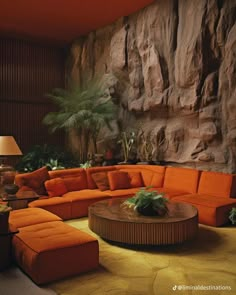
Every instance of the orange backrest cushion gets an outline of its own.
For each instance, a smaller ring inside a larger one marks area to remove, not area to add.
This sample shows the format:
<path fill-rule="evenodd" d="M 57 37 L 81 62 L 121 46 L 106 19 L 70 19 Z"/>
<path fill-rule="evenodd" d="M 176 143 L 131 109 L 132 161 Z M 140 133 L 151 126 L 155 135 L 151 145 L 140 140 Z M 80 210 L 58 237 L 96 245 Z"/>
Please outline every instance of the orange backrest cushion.
<path fill-rule="evenodd" d="M 54 178 L 49 180 L 48 179 L 45 183 L 45 186 L 47 190 L 49 197 L 61 196 L 69 191 L 67 189 L 62 178 Z"/>
<path fill-rule="evenodd" d="M 117 171 L 126 172 L 127 172 L 129 176 L 130 180 L 130 187 L 143 187 L 144 185 L 142 174 L 138 169 L 120 169 Z"/>
<path fill-rule="evenodd" d="M 80 190 L 88 188 L 87 181 L 86 173 L 84 169 L 80 168 L 74 168 L 70 169 L 66 169 L 54 171 L 50 171 L 49 173 L 51 178 L 57 178 L 59 177 L 63 179 L 68 192 Z"/>
<path fill-rule="evenodd" d="M 46 181 L 50 179 L 48 171 L 46 166 L 39 169 L 29 173 L 22 174 L 18 174 L 17 177 L 17 184 L 21 186 L 28 186 L 38 194 L 40 195 L 44 195 L 47 194 L 44 184 L 45 182 Z"/>
<path fill-rule="evenodd" d="M 180 191 L 182 191 L 190 193 L 196 193 L 197 191 L 198 182 L 199 178 L 200 171 L 199 171 L 195 169 L 184 168 L 174 167 L 167 167 L 166 170 L 164 179 L 164 183 L 163 187 L 166 188 L 175 190 Z"/>
<path fill-rule="evenodd" d="M 101 190 L 101 191 L 110 190 L 110 188 L 107 172 L 97 172 L 99 173 L 94 173 L 91 175 L 93 179 L 96 184 L 97 188 Z"/>
<path fill-rule="evenodd" d="M 142 173 L 142 177 L 144 184 L 144 186 L 150 186 L 153 178 L 154 172 L 146 170 L 144 170 L 140 173 Z"/>
<path fill-rule="evenodd" d="M 56 178 L 60 177 L 61 178 L 68 177 L 72 177 L 80 175 L 81 173 L 85 173 L 84 169 L 82 168 L 67 168 L 69 169 L 64 169 L 49 171 L 50 178 Z"/>
<path fill-rule="evenodd" d="M 152 177 L 151 180 L 150 184 L 149 184 L 150 186 L 158 188 L 163 186 L 164 178 L 164 174 L 162 173 L 154 172 Z"/>
<path fill-rule="evenodd" d="M 83 173 L 80 174 L 80 175 L 73 177 L 64 177 L 63 180 L 68 192 L 82 190 L 87 188 L 87 184 L 86 175 Z"/>
<path fill-rule="evenodd" d="M 230 197 L 236 197 L 235 191 L 236 183 L 236 175 L 229 174 L 218 172 L 206 171 L 202 171 L 199 183 L 198 192 L 200 194 L 205 194 L 213 196 L 229 198 Z"/>
<path fill-rule="evenodd" d="M 121 171 L 132 172 L 130 171 L 140 172 L 142 176 L 143 185 L 145 186 L 162 187 L 163 185 L 164 178 L 165 172 L 165 168 L 164 166 L 154 165 L 115 165 L 116 169 Z"/>
<path fill-rule="evenodd" d="M 85 170 L 86 171 L 88 187 L 90 189 L 97 189 L 97 186 L 95 182 L 92 177 L 92 174 L 102 172 L 107 172 L 116 170 L 117 169 L 113 166 L 103 166 L 99 167 L 92 167 Z"/>
<path fill-rule="evenodd" d="M 110 190 L 125 189 L 130 188 L 131 186 L 130 182 L 130 178 L 128 172 L 120 171 L 110 171 L 112 172 L 108 172 L 108 177 L 110 188 Z"/>

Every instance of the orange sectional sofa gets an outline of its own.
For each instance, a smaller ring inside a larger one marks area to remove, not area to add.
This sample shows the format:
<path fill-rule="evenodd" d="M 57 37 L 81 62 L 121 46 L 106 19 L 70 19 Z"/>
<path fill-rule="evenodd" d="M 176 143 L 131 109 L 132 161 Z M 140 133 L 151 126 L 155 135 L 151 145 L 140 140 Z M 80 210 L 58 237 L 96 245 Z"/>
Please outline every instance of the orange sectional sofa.
<path fill-rule="evenodd" d="M 173 201 L 185 202 L 196 206 L 199 212 L 199 222 L 205 224 L 213 226 L 220 226 L 228 222 L 228 214 L 231 208 L 236 206 L 236 175 L 217 172 L 205 171 L 200 171 L 195 169 L 146 165 L 115 165 L 117 166 L 96 167 L 85 169 L 79 168 L 51 171 L 47 172 L 45 167 L 33 172 L 25 174 L 17 174 L 15 183 L 23 189 L 32 189 L 39 193 L 47 189 L 48 196 L 44 195 L 38 200 L 29 203 L 29 208 L 35 208 L 39 207 L 47 210 L 61 217 L 63 220 L 87 216 L 89 205 L 97 201 L 111 198 L 132 196 L 142 187 L 150 186 L 154 189 L 165 193 L 167 197 Z"/>
<path fill-rule="evenodd" d="M 39 284 L 43 284 L 91 270 L 98 267 L 99 261 L 99 256 L 98 241 L 93 237 L 62 222 L 61 218 L 45 210 L 38 208 L 29 208 L 12 211 L 10 213 L 9 222 L 19 229 L 19 233 L 13 236 L 12 243 L 13 255 L 17 263 L 26 274 L 30 276 L 35 283 Z"/>

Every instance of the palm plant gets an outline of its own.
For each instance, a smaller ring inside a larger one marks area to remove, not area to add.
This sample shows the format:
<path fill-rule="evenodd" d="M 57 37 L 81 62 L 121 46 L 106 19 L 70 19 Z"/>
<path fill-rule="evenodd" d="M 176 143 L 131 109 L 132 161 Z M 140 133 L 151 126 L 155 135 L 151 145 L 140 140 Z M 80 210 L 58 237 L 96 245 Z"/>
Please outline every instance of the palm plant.
<path fill-rule="evenodd" d="M 54 132 L 59 129 L 63 129 L 68 132 L 72 130 L 76 130 L 80 145 L 79 152 L 79 157 L 81 162 L 85 162 L 87 160 L 87 156 L 90 143 L 92 143 L 94 148 L 94 152 L 97 153 L 97 139 L 99 132 L 104 125 L 111 129 L 110 121 L 114 120 L 116 108 L 110 97 L 104 97 L 102 92 L 97 82 L 95 81 L 90 81 L 86 88 L 77 86 L 73 86 L 71 90 L 59 89 L 54 89 L 52 94 L 48 95 L 59 108 L 59 112 L 52 112 L 47 114 L 43 119 L 43 123 L 50 126 L 50 131 Z"/>

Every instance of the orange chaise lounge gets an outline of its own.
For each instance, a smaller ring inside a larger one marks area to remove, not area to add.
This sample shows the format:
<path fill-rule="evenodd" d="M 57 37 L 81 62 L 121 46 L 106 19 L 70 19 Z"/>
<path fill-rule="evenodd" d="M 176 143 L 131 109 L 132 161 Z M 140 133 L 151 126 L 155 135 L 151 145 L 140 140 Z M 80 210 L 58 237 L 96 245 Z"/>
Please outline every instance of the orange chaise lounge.
<path fill-rule="evenodd" d="M 23 190 L 25 186 L 31 188 L 40 194 L 42 192 L 46 194 L 45 187 L 46 186 L 48 195 L 38 200 L 29 203 L 29 208 L 39 207 L 45 209 L 61 217 L 63 220 L 82 217 L 88 215 L 88 208 L 93 202 L 110 198 L 133 196 L 141 187 L 151 186 L 160 192 L 164 192 L 168 198 L 174 201 L 185 202 L 196 206 L 199 212 L 199 222 L 205 224 L 213 226 L 220 226 L 228 222 L 228 214 L 231 208 L 236 206 L 236 175 L 217 172 L 201 171 L 194 169 L 175 167 L 166 167 L 153 165 L 116 165 L 118 166 L 98 167 L 94 167 L 86 169 L 78 168 L 60 170 L 48 172 L 45 167 L 30 173 L 16 175 L 16 182 Z"/>

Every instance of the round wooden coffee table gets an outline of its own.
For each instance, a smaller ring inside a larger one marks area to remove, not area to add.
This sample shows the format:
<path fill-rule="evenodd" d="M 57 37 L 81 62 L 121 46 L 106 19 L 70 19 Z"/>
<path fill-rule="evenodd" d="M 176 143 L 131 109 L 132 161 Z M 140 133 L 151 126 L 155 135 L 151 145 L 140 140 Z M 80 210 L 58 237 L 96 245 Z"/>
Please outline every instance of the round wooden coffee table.
<path fill-rule="evenodd" d="M 194 237 L 198 230 L 198 212 L 196 208 L 191 205 L 185 203 L 169 202 L 168 207 L 169 211 L 167 215 L 163 217 L 156 216 L 152 217 L 142 216 L 132 209 L 122 206 L 123 202 L 127 199 L 123 198 L 118 198 L 114 199 L 101 201 L 95 203 L 89 207 L 89 216 L 88 223 L 91 230 L 103 238 L 112 241 L 131 244 L 148 245 L 161 245 L 181 243 Z"/>

